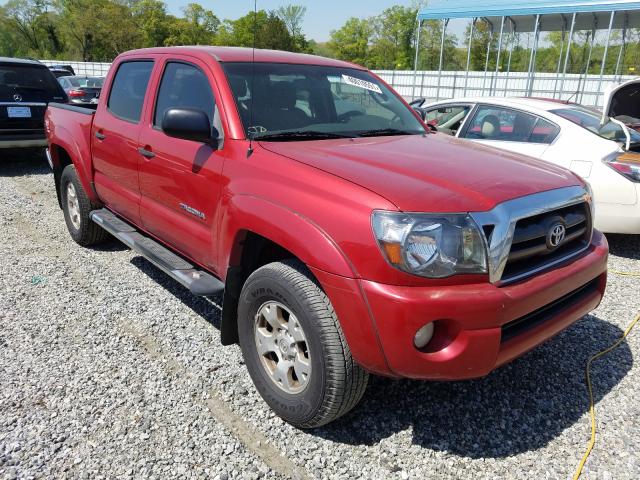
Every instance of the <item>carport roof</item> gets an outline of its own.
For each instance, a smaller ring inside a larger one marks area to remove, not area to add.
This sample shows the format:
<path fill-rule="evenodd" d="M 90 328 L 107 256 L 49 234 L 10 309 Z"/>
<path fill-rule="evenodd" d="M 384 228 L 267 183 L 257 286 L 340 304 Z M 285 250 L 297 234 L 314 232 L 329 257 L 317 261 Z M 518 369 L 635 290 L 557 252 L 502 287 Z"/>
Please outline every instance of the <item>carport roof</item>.
<path fill-rule="evenodd" d="M 431 0 L 427 6 L 418 12 L 418 20 L 433 20 L 471 18 L 483 18 L 495 25 L 499 24 L 502 17 L 509 17 L 515 24 L 519 32 L 534 31 L 535 15 L 541 15 L 541 31 L 559 31 L 570 22 L 573 13 L 577 14 L 576 29 L 591 29 L 596 19 L 598 28 L 608 28 L 610 12 L 616 12 L 613 28 L 622 28 L 627 21 L 629 26 L 640 26 L 640 1 L 634 0 L 523 0 L 477 0 L 473 2 L 466 0 Z"/>

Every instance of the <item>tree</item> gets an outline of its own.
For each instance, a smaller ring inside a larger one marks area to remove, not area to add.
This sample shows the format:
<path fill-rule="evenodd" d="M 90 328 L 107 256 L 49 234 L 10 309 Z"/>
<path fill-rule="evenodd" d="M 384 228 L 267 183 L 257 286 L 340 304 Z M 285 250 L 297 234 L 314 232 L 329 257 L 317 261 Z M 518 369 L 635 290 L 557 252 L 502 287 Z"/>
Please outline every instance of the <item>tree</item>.
<path fill-rule="evenodd" d="M 283 21 L 289 32 L 289 33 L 293 40 L 295 51 L 312 51 L 310 48 L 309 43 L 302 32 L 302 24 L 306 11 L 306 7 L 299 5 L 286 5 L 278 8 L 275 12 L 278 17 Z"/>
<path fill-rule="evenodd" d="M 204 9 L 200 4 L 190 3 L 183 10 L 184 18 L 178 18 L 172 17 L 169 27 L 169 34 L 163 43 L 166 45 L 210 45 L 216 43 L 216 35 L 221 23 L 217 16 L 212 11 Z"/>
<path fill-rule="evenodd" d="M 338 30 L 332 31 L 328 45 L 331 50 L 337 58 L 359 64 L 366 65 L 368 59 L 369 49 L 369 43 L 373 34 L 373 29 L 369 20 L 352 17 Z"/>
<path fill-rule="evenodd" d="M 412 67 L 414 52 L 414 37 L 416 22 L 417 9 L 396 5 L 383 11 L 381 15 L 372 19 L 372 23 L 374 27 L 370 50 L 371 58 L 369 64 L 370 68 L 393 69 L 406 69 Z"/>
<path fill-rule="evenodd" d="M 235 20 L 226 20 L 221 27 L 217 39 L 217 43 L 223 45 L 229 45 L 251 47 L 255 44 L 256 48 L 264 48 L 284 50 L 290 51 L 295 50 L 295 43 L 284 22 L 279 18 L 275 12 L 268 12 L 261 10 L 256 12 L 252 12 Z"/>
<path fill-rule="evenodd" d="M 141 47 L 149 47 L 164 46 L 169 33 L 171 18 L 166 11 L 166 4 L 160 0 L 141 0 L 133 4 L 131 8 L 135 23 L 138 28 L 140 33 Z"/>
<path fill-rule="evenodd" d="M 306 7 L 299 5 L 291 5 L 281 6 L 274 13 L 283 21 L 292 37 L 296 37 L 302 33 L 302 22 L 306 13 Z"/>

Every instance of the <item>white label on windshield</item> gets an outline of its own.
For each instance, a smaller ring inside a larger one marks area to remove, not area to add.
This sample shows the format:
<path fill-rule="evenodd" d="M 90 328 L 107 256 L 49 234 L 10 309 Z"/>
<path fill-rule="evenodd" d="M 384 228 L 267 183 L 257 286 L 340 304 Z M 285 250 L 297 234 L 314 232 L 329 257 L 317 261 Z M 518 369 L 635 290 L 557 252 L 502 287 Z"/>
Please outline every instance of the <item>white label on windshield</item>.
<path fill-rule="evenodd" d="M 382 92 L 379 86 L 373 83 L 343 74 L 342 78 L 344 82 L 350 85 L 369 90 L 377 93 L 382 95 Z"/>

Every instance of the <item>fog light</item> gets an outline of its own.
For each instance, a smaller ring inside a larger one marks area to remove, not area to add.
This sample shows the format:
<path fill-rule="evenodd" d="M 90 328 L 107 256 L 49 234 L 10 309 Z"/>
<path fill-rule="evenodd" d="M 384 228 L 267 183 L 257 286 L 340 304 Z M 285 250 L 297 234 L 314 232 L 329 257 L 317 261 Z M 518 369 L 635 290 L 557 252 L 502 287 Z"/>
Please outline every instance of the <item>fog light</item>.
<path fill-rule="evenodd" d="M 419 349 L 423 349 L 429 342 L 432 338 L 434 333 L 434 323 L 432 322 L 425 325 L 418 330 L 415 335 L 414 340 L 414 345 Z"/>

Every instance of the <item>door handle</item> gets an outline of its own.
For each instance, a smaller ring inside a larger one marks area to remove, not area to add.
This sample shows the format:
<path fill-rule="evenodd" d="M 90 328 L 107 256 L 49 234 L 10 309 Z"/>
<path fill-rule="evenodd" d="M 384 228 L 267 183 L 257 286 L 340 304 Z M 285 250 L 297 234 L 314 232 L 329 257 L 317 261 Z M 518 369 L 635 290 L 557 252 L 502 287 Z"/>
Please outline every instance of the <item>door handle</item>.
<path fill-rule="evenodd" d="M 146 158 L 150 159 L 155 157 L 155 154 L 149 150 L 146 149 L 142 147 L 139 147 L 138 150 L 139 153 Z"/>
<path fill-rule="evenodd" d="M 105 135 L 99 132 L 96 132 L 95 135 L 96 138 L 100 140 L 104 140 L 106 137 Z"/>

